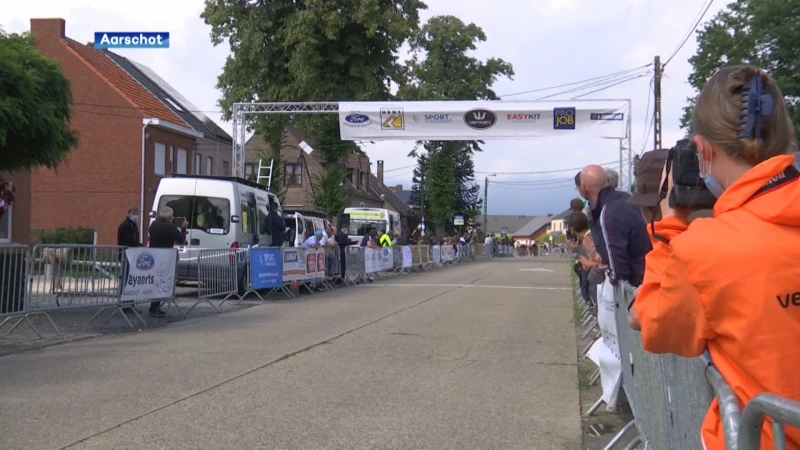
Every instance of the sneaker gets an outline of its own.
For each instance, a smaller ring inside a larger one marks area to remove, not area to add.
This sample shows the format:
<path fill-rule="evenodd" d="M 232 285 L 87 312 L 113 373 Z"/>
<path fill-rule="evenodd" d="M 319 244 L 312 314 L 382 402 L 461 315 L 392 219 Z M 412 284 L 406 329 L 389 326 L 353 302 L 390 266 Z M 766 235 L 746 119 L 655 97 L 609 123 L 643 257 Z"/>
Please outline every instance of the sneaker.
<path fill-rule="evenodd" d="M 166 317 L 166 313 L 164 311 L 160 310 L 149 310 L 149 316 L 155 318 L 162 318 Z"/>

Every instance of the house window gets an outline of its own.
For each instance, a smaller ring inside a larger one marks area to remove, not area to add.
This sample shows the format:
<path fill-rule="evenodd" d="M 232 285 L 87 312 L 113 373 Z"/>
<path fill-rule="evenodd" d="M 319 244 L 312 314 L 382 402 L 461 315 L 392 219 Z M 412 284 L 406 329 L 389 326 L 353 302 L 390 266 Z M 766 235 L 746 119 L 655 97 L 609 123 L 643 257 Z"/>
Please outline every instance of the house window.
<path fill-rule="evenodd" d="M 12 205 L 0 219 L 0 242 L 10 242 L 11 238 L 11 228 L 13 209 Z"/>
<path fill-rule="evenodd" d="M 166 147 L 165 144 L 155 143 L 154 158 L 154 173 L 157 175 L 164 176 L 166 173 Z"/>
<path fill-rule="evenodd" d="M 230 165 L 228 161 L 223 161 L 222 164 L 222 175 L 225 176 L 231 176 Z"/>
<path fill-rule="evenodd" d="M 188 154 L 187 150 L 178 148 L 177 151 L 177 161 L 176 174 L 187 174 L 187 156 Z"/>
<path fill-rule="evenodd" d="M 302 186 L 302 164 L 284 164 L 285 186 Z"/>
<path fill-rule="evenodd" d="M 347 171 L 347 179 L 351 184 L 355 185 L 354 173 L 354 169 L 350 168 L 348 168 Z"/>
<path fill-rule="evenodd" d="M 202 164 L 202 156 L 199 154 L 195 154 L 194 167 L 194 171 L 192 172 L 196 175 L 202 174 L 201 170 Z"/>
<path fill-rule="evenodd" d="M 254 164 L 250 163 L 249 164 L 245 164 L 244 168 L 244 172 L 245 178 L 248 178 L 254 173 L 255 169 Z"/>
<path fill-rule="evenodd" d="M 210 176 L 213 175 L 213 158 L 211 157 L 207 157 L 206 166 L 206 175 Z"/>

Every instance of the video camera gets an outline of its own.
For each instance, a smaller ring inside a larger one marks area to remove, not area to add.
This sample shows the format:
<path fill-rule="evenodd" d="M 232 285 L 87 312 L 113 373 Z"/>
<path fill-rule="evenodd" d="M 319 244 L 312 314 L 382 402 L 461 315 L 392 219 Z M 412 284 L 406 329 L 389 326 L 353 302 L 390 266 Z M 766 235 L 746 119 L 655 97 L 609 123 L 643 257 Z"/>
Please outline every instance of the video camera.
<path fill-rule="evenodd" d="M 669 206 L 674 209 L 678 208 L 695 210 L 712 209 L 716 201 L 716 197 L 708 190 L 700 174 L 696 144 L 690 139 L 684 139 L 677 142 L 676 146 L 669 150 L 667 161 L 668 176 L 672 175 L 673 187 L 669 197 Z M 661 186 L 661 198 L 666 197 L 665 186 Z"/>

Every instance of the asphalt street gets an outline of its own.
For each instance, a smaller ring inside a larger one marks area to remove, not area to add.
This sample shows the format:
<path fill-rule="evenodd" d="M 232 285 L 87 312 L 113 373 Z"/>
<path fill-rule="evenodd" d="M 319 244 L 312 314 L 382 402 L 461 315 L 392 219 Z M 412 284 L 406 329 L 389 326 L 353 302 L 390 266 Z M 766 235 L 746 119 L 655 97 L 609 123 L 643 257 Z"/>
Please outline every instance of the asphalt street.
<path fill-rule="evenodd" d="M 480 449 L 579 449 L 581 436 L 576 350 L 569 268 L 564 261 L 502 259 L 466 264 L 355 287 L 177 323 L 151 331 L 92 339 L 0 357 L 0 448 L 5 449 Z"/>

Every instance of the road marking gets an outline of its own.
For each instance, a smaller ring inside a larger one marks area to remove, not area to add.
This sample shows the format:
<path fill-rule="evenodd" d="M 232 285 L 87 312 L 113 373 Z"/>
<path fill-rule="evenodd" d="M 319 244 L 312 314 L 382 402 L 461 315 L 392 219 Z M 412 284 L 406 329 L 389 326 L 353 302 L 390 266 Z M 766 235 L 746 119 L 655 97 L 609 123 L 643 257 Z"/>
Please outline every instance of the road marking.
<path fill-rule="evenodd" d="M 553 272 L 553 270 L 541 268 L 533 268 L 531 269 L 518 269 L 521 271 L 542 272 Z"/>
<path fill-rule="evenodd" d="M 376 283 L 371 283 L 369 284 L 361 285 L 361 287 L 440 287 L 463 288 L 503 289 L 534 290 L 554 290 L 558 291 L 565 290 L 573 290 L 573 288 L 565 287 L 528 286 L 512 286 L 490 285 L 464 284 L 404 284 L 394 283 L 390 284 Z"/>

